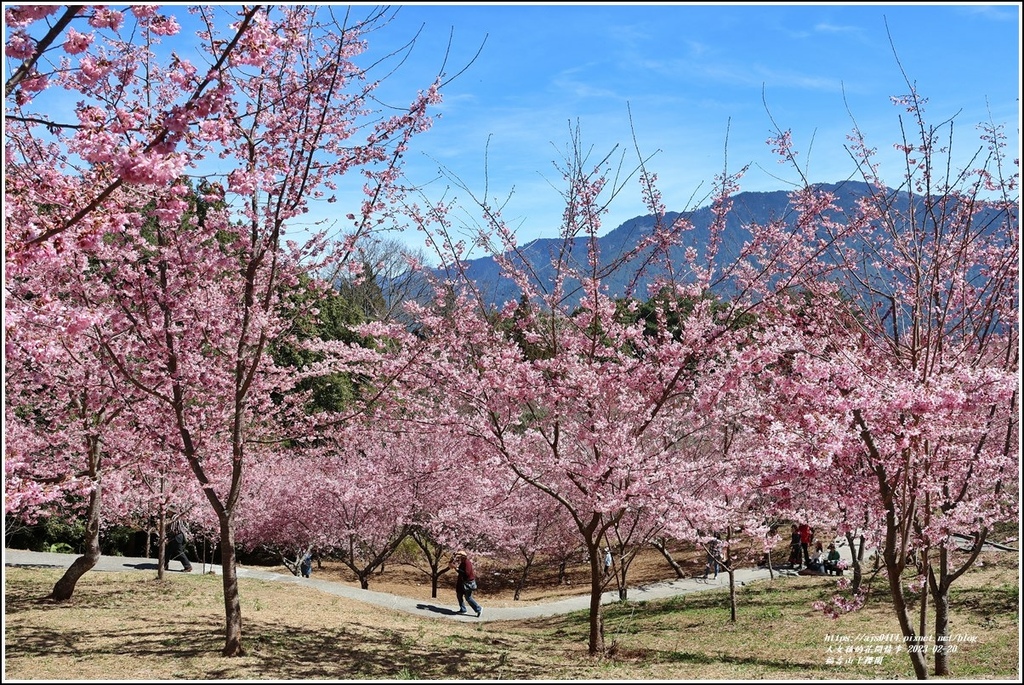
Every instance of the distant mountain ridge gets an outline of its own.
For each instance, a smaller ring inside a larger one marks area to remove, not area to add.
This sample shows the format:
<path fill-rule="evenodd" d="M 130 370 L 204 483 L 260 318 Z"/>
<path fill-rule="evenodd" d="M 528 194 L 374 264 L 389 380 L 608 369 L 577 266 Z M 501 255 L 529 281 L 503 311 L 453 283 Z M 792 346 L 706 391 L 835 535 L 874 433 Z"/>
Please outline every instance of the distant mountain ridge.
<path fill-rule="evenodd" d="M 733 204 L 727 219 L 727 233 L 736 235 L 736 230 L 749 223 L 765 223 L 779 219 L 789 222 L 796 215 L 789 201 L 789 191 L 741 192 L 733 196 Z M 513 282 L 501 274 L 500 268 L 491 255 L 467 261 L 467 273 L 476 283 L 487 304 L 499 309 L 507 300 L 519 298 L 520 292 Z M 640 239 L 650 234 L 656 224 L 654 215 L 644 215 L 629 220 L 597 239 L 602 264 L 607 264 L 636 247 Z M 521 247 L 520 251 L 543 282 L 550 283 L 554 273 L 550 265 L 550 254 L 563 246 L 562 238 L 539 238 Z M 859 199 L 868 195 L 869 186 L 864 182 L 847 181 L 839 184 L 814 184 L 816 188 L 834 192 L 839 213 L 853 212 Z M 707 247 L 713 215 L 710 205 L 685 213 L 694 228 L 687 240 L 701 254 Z M 613 297 L 621 297 L 638 272 L 632 262 L 604 280 Z M 721 246 L 718 261 L 725 264 L 737 256 L 740 245 L 726 242 Z M 639 290 L 634 294 L 642 299 L 646 296 L 646 285 L 657 272 L 653 271 L 649 276 L 638 281 Z M 672 261 L 682 260 L 686 245 L 672 249 L 670 253 Z M 573 251 L 579 250 L 580 259 L 584 258 L 586 248 L 585 239 L 578 239 Z M 667 212 L 665 222 L 673 222 L 680 212 Z M 902 193 L 897 205 L 909 206 L 909 199 Z"/>

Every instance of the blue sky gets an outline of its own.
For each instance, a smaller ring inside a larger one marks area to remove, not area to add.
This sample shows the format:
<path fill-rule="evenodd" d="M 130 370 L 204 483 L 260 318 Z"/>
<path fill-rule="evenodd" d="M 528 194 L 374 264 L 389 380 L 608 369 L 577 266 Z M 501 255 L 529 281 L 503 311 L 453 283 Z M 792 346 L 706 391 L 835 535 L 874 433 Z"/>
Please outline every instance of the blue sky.
<path fill-rule="evenodd" d="M 855 174 L 845 147 L 854 119 L 873 145 L 891 161 L 882 174 L 896 184 L 901 178 L 892 144 L 898 140 L 900 110 L 888 98 L 909 92 L 893 50 L 920 94 L 929 99 L 926 114 L 934 125 L 955 116 L 957 159 L 967 159 L 978 147 L 976 124 L 989 119 L 1005 124 L 1013 158 L 1019 158 L 1021 22 L 1019 3 L 806 4 L 672 3 L 466 4 L 420 3 L 390 6 L 395 20 L 368 36 L 369 52 L 356 60 L 365 66 L 402 46 L 419 33 L 409 58 L 385 81 L 379 93 L 389 103 L 404 107 L 418 90 L 429 86 L 445 61 L 448 77 L 465 68 L 446 88 L 435 127 L 415 139 L 406 160 L 409 180 L 424 187 L 427 198 L 453 197 L 464 207 L 454 215 L 456 229 L 468 234 L 480 220 L 470 193 L 504 207 L 504 216 L 523 244 L 536 237 L 556 237 L 564 203 L 559 192 L 565 189 L 554 164 L 562 159 L 576 126 L 594 162 L 613 152 L 628 172 L 637 164 L 632 136 L 656 173 L 668 210 L 682 211 L 704 205 L 716 174 L 750 165 L 740 190 L 786 190 L 797 177 L 791 168 L 779 165 L 766 142 L 773 130 L 772 117 L 781 129 L 789 129 L 811 182 L 837 182 Z M 604 217 L 603 233 L 646 211 L 636 180 L 630 180 Z M 336 204 L 319 203 L 291 234 L 294 238 L 312 221 L 334 221 L 358 204 L 360 179 L 354 177 Z M 187 31 L 194 30 L 183 5 L 168 5 Z M 238 5 L 223 5 L 222 20 L 236 16 Z M 377 5 L 356 3 L 355 14 L 372 12 Z M 405 242 L 419 248 L 423 240 L 411 233 Z"/>
<path fill-rule="evenodd" d="M 934 125 L 956 115 L 956 139 L 966 155 L 978 146 L 976 124 L 990 118 L 1006 125 L 1013 157 L 1019 157 L 1020 7 L 1017 3 L 991 4 L 631 4 L 493 4 L 403 4 L 386 32 L 370 37 L 372 51 L 421 31 L 411 60 L 391 86 L 401 88 L 404 81 L 426 84 L 438 68 L 450 38 L 449 73 L 453 75 L 484 45 L 478 58 L 446 88 L 442 116 L 431 131 L 417 139 L 408 160 L 412 179 L 434 179 L 439 164 L 479 195 L 484 195 L 486 154 L 488 199 L 503 200 L 514 190 L 504 212 L 522 244 L 535 237 L 555 237 L 563 204 L 558 192 L 563 186 L 553 166 L 570 141 L 570 125 L 579 125 L 582 139 L 599 159 L 619 145 L 631 170 L 635 161 L 629 113 L 641 152 L 655 155 L 649 166 L 659 174 L 666 205 L 673 211 L 701 206 L 716 174 L 750 164 L 742 190 L 780 190 L 796 179 L 792 170 L 778 164 L 765 142 L 773 130 L 772 119 L 791 132 L 810 181 L 836 182 L 851 176 L 853 167 L 844 147 L 854 119 L 876 148 L 887 154 L 898 137 L 901 111 L 888 98 L 909 92 L 892 47 L 918 92 L 930 100 L 925 112 Z M 604 221 L 604 232 L 645 211 L 637 184 L 630 181 Z M 450 181 L 438 180 L 427 191 L 438 195 Z M 463 190 L 455 194 L 471 209 L 472 202 Z M 900 171 L 895 165 L 887 175 L 897 183 Z M 471 226 L 474 214 L 467 211 L 463 223 Z"/>

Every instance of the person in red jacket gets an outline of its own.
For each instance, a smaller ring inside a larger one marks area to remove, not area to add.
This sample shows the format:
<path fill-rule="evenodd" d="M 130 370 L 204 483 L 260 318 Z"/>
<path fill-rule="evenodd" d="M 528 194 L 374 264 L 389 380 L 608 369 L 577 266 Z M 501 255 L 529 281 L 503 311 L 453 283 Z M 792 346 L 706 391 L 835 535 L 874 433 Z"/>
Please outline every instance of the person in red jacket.
<path fill-rule="evenodd" d="M 801 523 L 798 529 L 800 539 L 800 543 L 804 568 L 810 565 L 810 546 L 813 539 L 813 529 L 806 523 Z"/>
<path fill-rule="evenodd" d="M 449 568 L 457 571 L 456 590 L 457 599 L 460 607 L 459 614 L 467 614 L 466 602 L 473 608 L 478 618 L 482 615 L 482 607 L 473 599 L 472 594 L 477 588 L 476 576 L 472 562 L 465 550 L 460 550 L 453 555 L 449 564 Z"/>

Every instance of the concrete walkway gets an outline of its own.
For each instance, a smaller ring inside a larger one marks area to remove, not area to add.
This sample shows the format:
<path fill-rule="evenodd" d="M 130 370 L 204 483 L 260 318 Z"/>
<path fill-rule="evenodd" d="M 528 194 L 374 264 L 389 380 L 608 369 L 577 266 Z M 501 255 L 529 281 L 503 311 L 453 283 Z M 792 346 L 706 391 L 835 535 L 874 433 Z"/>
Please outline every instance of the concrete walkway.
<path fill-rule="evenodd" d="M 454 596 L 447 600 L 439 598 L 427 601 L 368 590 L 342 583 L 313 578 L 306 578 L 254 568 L 238 566 L 238 576 L 243 577 L 294 583 L 315 588 L 323 592 L 374 605 L 425 617 L 450 617 L 457 620 L 478 621 L 517 620 L 558 615 L 588 609 L 590 600 L 589 593 L 551 602 L 508 607 L 483 607 L 482 616 L 478 619 L 473 612 L 461 615 L 454 610 Z M 665 598 L 695 592 L 713 590 L 728 590 L 728 575 L 720 572 L 716 579 L 688 578 L 628 588 L 628 602 L 634 602 Z M 4 548 L 4 566 L 67 568 L 80 555 L 25 551 Z M 149 558 L 135 558 L 103 555 L 93 571 L 113 572 L 136 571 L 157 572 L 157 560 Z M 737 587 L 771 577 L 767 568 L 739 568 L 734 573 Z M 602 605 L 619 602 L 617 589 L 603 594 Z M 774 569 L 775 576 L 796 575 L 793 571 Z M 205 571 L 220 574 L 220 566 L 206 566 Z M 193 566 L 196 572 L 204 572 L 204 566 L 194 561 Z M 169 573 L 176 574 L 181 572 L 173 569 Z"/>
<path fill-rule="evenodd" d="M 589 608 L 590 596 L 586 594 L 550 602 L 503 607 L 485 607 L 479 620 L 472 612 L 460 615 L 452 608 L 455 604 L 454 597 L 424 600 L 361 589 L 352 585 L 313 578 L 305 578 L 261 569 L 238 566 L 238 576 L 299 584 L 315 588 L 323 592 L 374 605 L 425 617 L 445 616 L 457 620 L 484 621 L 517 620 L 558 615 Z M 717 579 L 687 578 L 628 588 L 628 602 L 660 599 L 702 591 L 728 589 L 728 575 L 720 572 Z M 67 568 L 79 555 L 24 551 L 4 548 L 4 566 Z M 157 571 L 157 560 L 149 558 L 134 558 L 102 555 L 94 571 Z M 734 574 L 737 588 L 753 582 L 770 579 L 772 573 L 766 568 L 738 568 Z M 198 572 L 222 573 L 220 566 L 205 566 L 194 562 L 193 567 Z M 602 604 L 618 603 L 618 592 L 614 590 L 602 594 Z M 1011 547 L 988 542 L 985 551 L 1018 551 Z M 844 541 L 836 543 L 845 561 L 852 561 L 851 553 Z M 794 570 L 776 568 L 772 570 L 776 577 L 798 575 Z"/>

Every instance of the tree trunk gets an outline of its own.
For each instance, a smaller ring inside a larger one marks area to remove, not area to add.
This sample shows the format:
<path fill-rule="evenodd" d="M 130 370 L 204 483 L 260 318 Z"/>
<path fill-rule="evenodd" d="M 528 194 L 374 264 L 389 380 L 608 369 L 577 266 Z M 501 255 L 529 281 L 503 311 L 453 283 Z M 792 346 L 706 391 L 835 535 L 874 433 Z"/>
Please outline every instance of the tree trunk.
<path fill-rule="evenodd" d="M 860 546 L 855 545 L 855 539 L 852 531 L 847 531 L 846 535 L 846 539 L 851 551 L 851 559 L 852 579 L 851 592 L 854 594 L 859 594 L 861 585 L 863 580 L 863 571 L 861 563 L 861 559 L 863 552 L 864 538 L 860 537 Z"/>
<path fill-rule="evenodd" d="M 157 578 L 163 581 L 165 572 L 165 565 L 167 564 L 166 535 L 166 507 L 162 503 L 158 523 L 158 552 L 157 557 L 158 565 Z"/>
<path fill-rule="evenodd" d="M 892 494 L 888 486 L 884 469 L 876 466 L 876 472 L 880 485 L 880 491 L 885 509 L 885 538 L 882 548 L 876 556 L 884 563 L 894 609 L 904 638 L 904 647 L 907 651 L 917 678 L 922 681 L 927 679 L 927 663 L 924 651 L 926 645 L 919 640 L 910 619 L 902 584 L 902 574 L 905 564 L 904 550 L 899 549 L 900 527 Z"/>
<path fill-rule="evenodd" d="M 667 545 L 664 539 L 654 539 L 651 544 L 660 551 L 676 575 L 677 580 L 685 577 L 685 570 L 676 562 L 667 548 Z"/>
<path fill-rule="evenodd" d="M 601 603 L 603 586 L 603 562 L 599 554 L 600 550 L 596 543 L 588 543 L 588 552 L 590 557 L 591 573 L 591 589 L 589 625 L 590 629 L 589 642 L 589 656 L 596 656 L 604 652 L 603 620 Z"/>
<path fill-rule="evenodd" d="M 727 530 L 724 548 L 725 552 L 723 557 L 721 550 L 723 549 L 720 545 L 715 556 L 721 570 L 722 569 L 728 574 L 729 584 L 730 608 L 730 622 L 735 624 L 737 620 L 736 601 L 735 568 L 733 549 L 732 527 L 730 526 Z"/>
<path fill-rule="evenodd" d="M 974 565 L 984 545 L 988 533 L 987 529 L 983 528 L 974 536 L 974 543 L 969 557 L 956 569 L 950 569 L 949 550 L 945 547 L 938 548 L 938 572 L 929 565 L 928 588 L 931 593 L 935 612 L 934 633 L 935 646 L 934 673 L 938 676 L 950 676 L 949 653 L 956 647 L 949 642 L 949 617 L 950 603 L 949 592 L 953 582 Z"/>
<path fill-rule="evenodd" d="M 923 641 L 926 638 L 927 626 L 927 613 L 929 594 L 928 582 L 926 581 L 921 589 L 919 624 L 918 629 Z M 917 569 L 919 574 L 923 573 L 928 574 L 930 567 L 928 561 L 929 551 L 927 547 L 921 551 L 921 557 Z"/>
<path fill-rule="evenodd" d="M 369 589 L 369 580 L 373 573 L 379 569 L 383 569 L 384 564 L 399 546 L 405 538 L 409 536 L 412 529 L 410 526 L 403 526 L 395 537 L 389 542 L 385 548 L 376 552 L 375 556 L 369 559 L 357 558 L 355 540 L 349 539 L 348 548 L 342 562 L 355 573 L 362 589 Z M 362 563 L 361 567 L 355 564 Z"/>
<path fill-rule="evenodd" d="M 431 597 L 436 599 L 439 585 L 439 580 L 442 574 L 446 572 L 448 568 L 440 568 L 438 563 L 434 562 L 431 568 Z"/>
<path fill-rule="evenodd" d="M 236 549 L 233 537 L 233 529 L 229 514 L 220 515 L 221 551 L 221 556 L 224 602 L 225 606 L 225 645 L 222 652 L 222 656 L 244 656 L 245 652 L 242 645 L 242 619 L 236 563 Z"/>
<path fill-rule="evenodd" d="M 447 571 L 447 566 L 442 567 L 441 560 L 444 547 L 438 544 L 424 531 L 418 527 L 413 527 L 408 534 L 423 553 L 430 569 L 431 585 L 431 598 L 437 598 L 440 575 Z"/>
<path fill-rule="evenodd" d="M 619 599 L 621 601 L 626 601 L 628 598 L 628 589 L 627 580 L 629 567 L 635 559 L 635 551 L 631 554 L 627 555 L 623 547 L 619 547 L 618 552 L 618 556 L 619 562 L 615 573 Z"/>
<path fill-rule="evenodd" d="M 71 599 L 78 580 L 98 563 L 100 556 L 99 536 L 100 524 L 100 496 L 101 492 L 100 483 L 93 472 L 94 488 L 90 494 L 84 543 L 85 549 L 84 555 L 76 559 L 55 584 L 48 598 L 56 602 L 64 602 Z M 98 449 L 98 442 L 96 447 L 90 447 L 90 450 Z"/>
<path fill-rule="evenodd" d="M 534 554 L 524 554 L 525 562 L 522 572 L 517 582 L 513 599 L 517 601 L 520 600 L 521 595 L 521 591 L 525 585 L 528 574 L 531 567 Z"/>
<path fill-rule="evenodd" d="M 431 597 L 436 599 L 439 586 L 439 581 L 441 576 L 448 571 L 447 565 L 442 567 L 438 558 L 437 560 L 431 560 Z"/>
<path fill-rule="evenodd" d="M 300 570 L 301 556 L 297 556 L 294 561 L 283 552 L 278 551 L 278 555 L 282 563 L 289 572 L 294 576 L 300 576 Z"/>
<path fill-rule="evenodd" d="M 730 622 L 736 623 L 737 619 L 736 587 L 735 582 L 735 571 L 731 565 L 726 567 L 726 570 L 728 574 L 729 582 L 730 608 Z"/>
<path fill-rule="evenodd" d="M 948 659 L 950 647 L 948 628 L 949 616 L 949 596 L 947 587 L 936 594 L 934 598 L 935 624 L 934 636 L 936 641 L 935 648 L 934 673 L 938 676 L 946 676 L 950 675 Z"/>
<path fill-rule="evenodd" d="M 915 632 L 909 617 L 907 604 L 902 590 L 899 565 L 889 556 L 888 544 L 885 553 L 885 562 L 890 589 L 890 594 L 893 601 L 893 607 L 898 619 L 904 639 L 904 646 L 907 650 L 917 679 L 922 680 L 927 679 L 927 669 L 926 656 L 924 652 L 926 646 Z"/>
<path fill-rule="evenodd" d="M 769 576 L 770 580 L 774 580 L 774 575 L 775 573 L 773 565 L 771 547 L 765 554 L 765 562 L 767 566 L 769 572 Z"/>
<path fill-rule="evenodd" d="M 620 564 L 616 569 L 613 565 L 613 573 L 616 580 L 616 587 L 619 601 L 626 601 L 628 598 L 628 590 L 626 584 L 626 567 L 620 554 Z"/>

